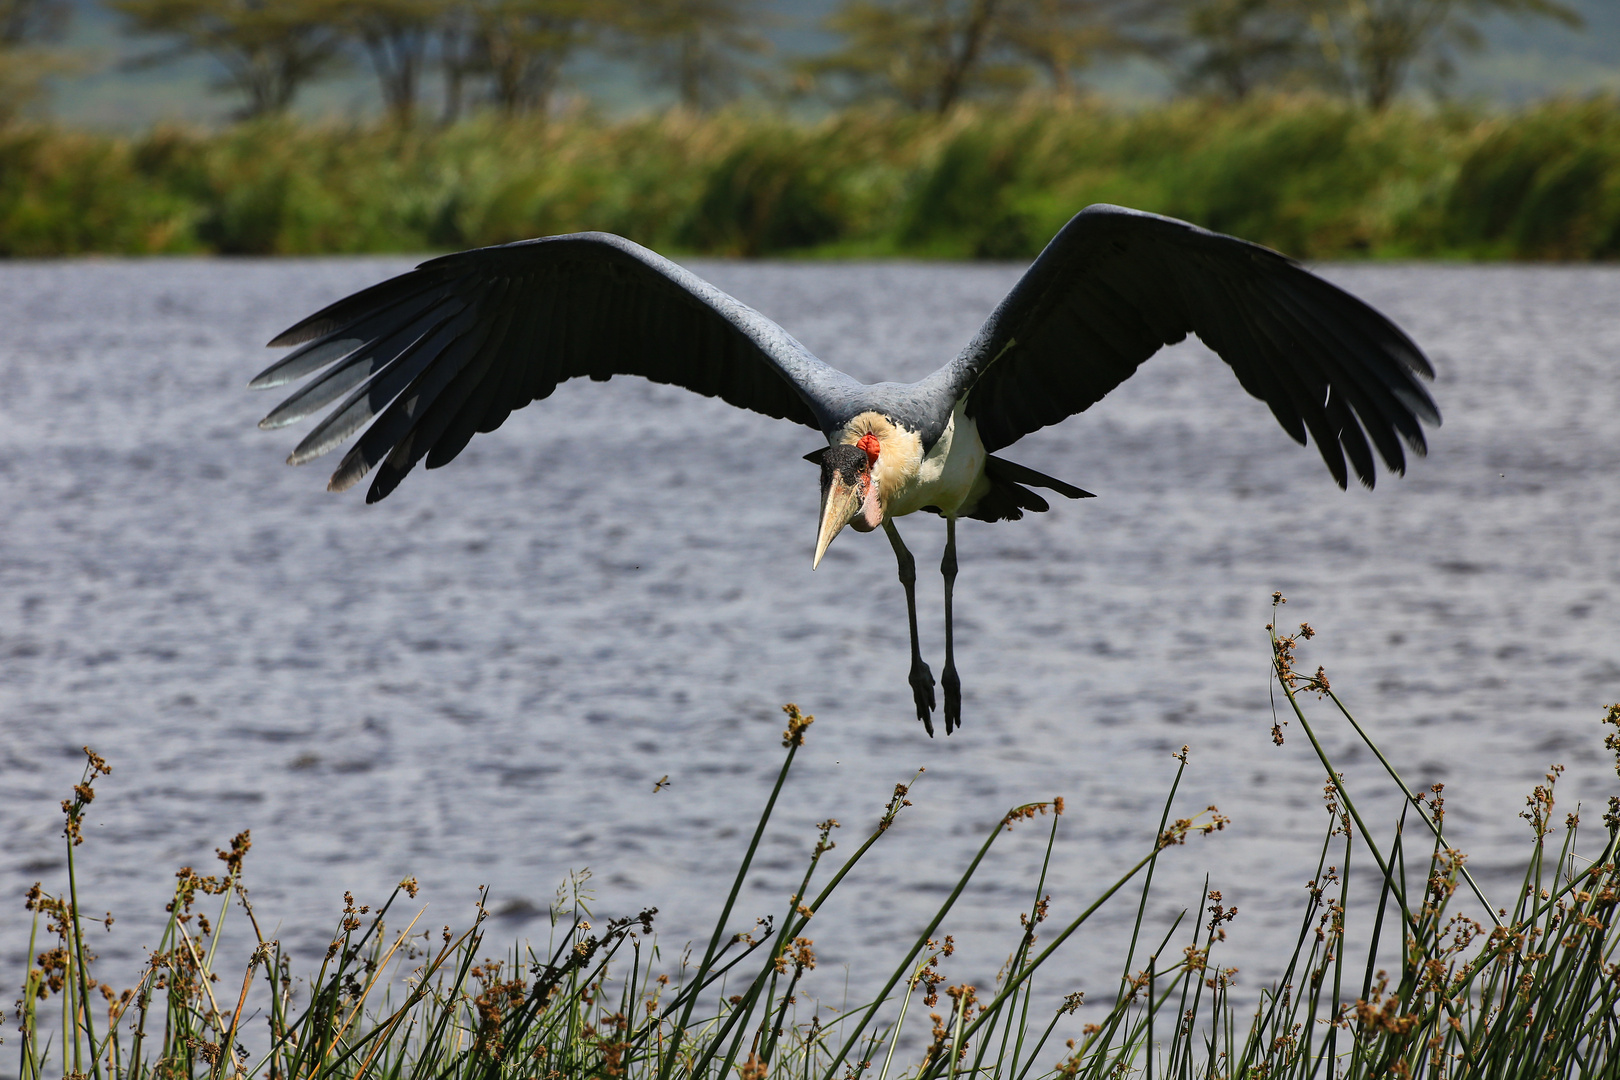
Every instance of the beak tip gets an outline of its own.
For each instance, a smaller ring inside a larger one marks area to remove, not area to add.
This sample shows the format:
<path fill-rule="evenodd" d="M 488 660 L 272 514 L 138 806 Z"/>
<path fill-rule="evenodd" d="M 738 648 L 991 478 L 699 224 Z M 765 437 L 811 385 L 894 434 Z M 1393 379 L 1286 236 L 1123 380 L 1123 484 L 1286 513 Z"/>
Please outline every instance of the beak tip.
<path fill-rule="evenodd" d="M 835 477 L 823 489 L 821 518 L 812 566 L 812 571 L 818 567 L 833 540 L 856 515 L 860 509 L 860 503 L 853 486 L 845 485 Z"/>

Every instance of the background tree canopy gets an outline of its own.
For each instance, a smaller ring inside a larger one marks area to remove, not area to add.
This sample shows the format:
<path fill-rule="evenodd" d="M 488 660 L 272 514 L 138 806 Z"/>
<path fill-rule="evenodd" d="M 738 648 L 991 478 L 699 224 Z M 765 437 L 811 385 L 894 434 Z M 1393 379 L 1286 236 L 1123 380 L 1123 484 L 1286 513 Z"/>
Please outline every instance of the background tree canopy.
<path fill-rule="evenodd" d="M 1258 91 L 1306 89 L 1356 100 L 1377 112 L 1413 88 L 1445 94 L 1462 55 L 1482 49 L 1493 26 L 1580 25 L 1579 0 L 0 0 L 0 90 L 0 120 L 40 87 L 43 75 L 62 70 L 64 53 L 50 49 L 74 15 L 134 44 L 123 66 L 150 70 L 180 63 L 207 64 L 213 87 L 241 118 L 284 112 L 312 85 L 335 78 L 349 86 L 369 77 L 386 116 L 407 125 L 426 115 L 450 122 L 480 107 L 509 114 L 546 115 L 563 88 L 612 70 L 630 90 L 702 112 L 746 93 L 799 106 L 885 99 L 904 109 L 942 114 L 960 102 L 1034 93 L 1070 100 L 1083 95 L 1098 64 L 1130 60 L 1182 93 L 1240 100 Z"/>

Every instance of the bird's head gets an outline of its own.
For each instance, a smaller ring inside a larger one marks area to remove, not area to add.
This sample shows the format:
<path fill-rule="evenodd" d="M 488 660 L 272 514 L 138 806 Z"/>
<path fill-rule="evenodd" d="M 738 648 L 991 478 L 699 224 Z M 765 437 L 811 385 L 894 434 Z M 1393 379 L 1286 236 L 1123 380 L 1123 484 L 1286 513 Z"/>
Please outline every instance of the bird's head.
<path fill-rule="evenodd" d="M 813 567 L 818 566 L 833 538 L 847 525 L 852 525 L 857 531 L 868 532 L 883 524 L 884 514 L 879 483 L 874 474 L 882 447 L 877 436 L 868 432 L 852 443 L 837 443 L 809 456 L 821 465 L 821 518 Z"/>

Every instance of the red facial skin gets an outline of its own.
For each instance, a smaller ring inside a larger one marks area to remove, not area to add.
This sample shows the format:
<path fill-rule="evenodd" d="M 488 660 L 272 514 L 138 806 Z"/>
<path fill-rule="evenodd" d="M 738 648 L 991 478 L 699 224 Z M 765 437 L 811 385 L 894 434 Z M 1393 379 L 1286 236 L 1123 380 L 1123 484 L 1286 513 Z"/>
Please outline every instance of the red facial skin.
<path fill-rule="evenodd" d="M 863 506 L 863 520 L 854 526 L 860 531 L 869 531 L 881 525 L 883 520 L 883 512 L 874 487 L 871 471 L 879 457 L 880 443 L 875 435 L 869 433 L 862 436 L 855 445 L 867 454 L 868 462 L 868 471 L 860 476 L 860 488 Z"/>
<path fill-rule="evenodd" d="M 868 494 L 871 483 L 870 469 L 874 467 L 879 456 L 880 450 L 880 443 L 875 435 L 869 433 L 862 436 L 855 444 L 861 450 L 866 453 L 868 460 L 868 473 L 861 476 L 860 483 L 860 489 L 863 496 Z"/>

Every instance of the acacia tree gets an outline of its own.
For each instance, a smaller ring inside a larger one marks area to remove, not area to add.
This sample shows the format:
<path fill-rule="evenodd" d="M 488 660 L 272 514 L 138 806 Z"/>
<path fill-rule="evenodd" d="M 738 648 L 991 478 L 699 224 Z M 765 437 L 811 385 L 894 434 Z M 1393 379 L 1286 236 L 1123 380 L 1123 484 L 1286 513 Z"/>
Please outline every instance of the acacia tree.
<path fill-rule="evenodd" d="M 438 25 L 448 16 L 453 5 L 441 0 L 345 0 L 334 11 L 335 28 L 355 40 L 367 55 L 377 77 L 385 108 L 396 122 L 409 125 L 415 114 L 421 78 Z"/>
<path fill-rule="evenodd" d="M 476 25 L 470 5 L 465 3 L 450 3 L 435 22 L 433 29 L 436 58 L 443 82 L 443 108 L 441 118 L 446 125 L 459 120 L 464 107 L 467 85 L 475 76 L 480 67 L 477 44 Z"/>
<path fill-rule="evenodd" d="M 1342 81 L 1338 64 L 1325 58 L 1321 46 L 1320 5 L 1313 0 L 1182 0 L 1182 47 L 1173 54 L 1179 84 L 1186 90 L 1209 90 L 1229 99 L 1240 100 L 1262 87 L 1310 84 L 1337 85 Z"/>
<path fill-rule="evenodd" d="M 1575 27 L 1582 23 L 1578 14 L 1559 0 L 1180 0 L 1183 46 L 1178 58 L 1183 85 L 1210 88 L 1237 99 L 1262 86 L 1315 85 L 1349 93 L 1377 112 L 1387 107 L 1404 87 L 1416 67 L 1427 66 L 1436 83 L 1452 75 L 1455 51 L 1480 49 L 1485 43 L 1477 21 L 1489 16 L 1549 17 Z"/>
<path fill-rule="evenodd" d="M 45 76 L 54 68 L 53 59 L 41 46 L 60 37 L 72 15 L 72 6 L 69 0 L 0 0 L 0 125 L 9 122 L 27 104 L 39 96 Z"/>
<path fill-rule="evenodd" d="M 344 42 L 331 17 L 331 6 L 318 0 L 109 0 L 109 7 L 123 15 L 131 32 L 169 39 L 169 47 L 141 59 L 138 64 L 157 64 L 182 56 L 200 54 L 211 56 L 224 71 L 216 86 L 243 95 L 247 100 L 237 115 L 246 118 L 280 113 L 290 106 L 300 88 L 330 70 L 340 59 Z"/>
<path fill-rule="evenodd" d="M 771 43 L 758 31 L 762 21 L 760 0 L 620 0 L 616 5 L 600 0 L 617 28 L 622 52 L 639 61 L 648 83 L 672 89 L 683 106 L 698 112 L 732 96 L 750 74 L 745 57 L 768 54 Z"/>
<path fill-rule="evenodd" d="M 814 77 L 842 82 L 854 96 L 881 95 L 897 99 L 914 110 L 945 113 L 968 92 L 988 87 L 1005 88 L 1027 84 L 1029 74 L 1022 64 L 996 63 L 992 56 L 997 40 L 998 19 L 1007 0 L 844 0 L 826 22 L 827 28 L 844 38 L 844 48 L 809 61 L 804 69 Z"/>
<path fill-rule="evenodd" d="M 1386 108 L 1403 87 L 1415 66 L 1426 62 L 1437 82 L 1451 77 L 1454 50 L 1478 51 L 1485 43 L 1477 21 L 1492 15 L 1551 18 L 1572 27 L 1583 25 L 1578 12 L 1558 0 L 1311 0 L 1314 24 L 1322 30 L 1322 50 L 1329 61 L 1337 61 L 1354 92 L 1374 111 Z"/>
<path fill-rule="evenodd" d="M 1015 90 L 1028 86 L 1039 71 L 1057 95 L 1071 96 L 1077 89 L 1076 74 L 1101 55 L 1154 50 L 1149 28 L 1166 0 L 844 0 L 827 21 L 827 28 L 844 37 L 844 48 L 804 64 L 806 73 L 827 83 L 840 84 L 854 96 L 884 95 L 914 108 L 944 113 L 969 94 Z"/>
<path fill-rule="evenodd" d="M 479 0 L 470 5 L 472 45 L 470 71 L 488 79 L 490 101 L 506 114 L 531 113 L 545 115 L 566 61 L 599 31 L 605 16 L 599 6 L 584 0 Z"/>
<path fill-rule="evenodd" d="M 1073 97 L 1079 89 L 1077 75 L 1100 57 L 1130 54 L 1157 55 L 1166 49 L 1166 40 L 1157 26 L 1166 5 L 1164 0 L 1004 0 L 995 34 L 1011 53 L 1035 65 L 1043 73 L 1053 93 L 1061 98 Z"/>
<path fill-rule="evenodd" d="M 9 50 L 57 39 L 66 28 L 73 10 L 70 0 L 0 0 L 0 49 Z"/>

